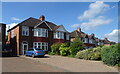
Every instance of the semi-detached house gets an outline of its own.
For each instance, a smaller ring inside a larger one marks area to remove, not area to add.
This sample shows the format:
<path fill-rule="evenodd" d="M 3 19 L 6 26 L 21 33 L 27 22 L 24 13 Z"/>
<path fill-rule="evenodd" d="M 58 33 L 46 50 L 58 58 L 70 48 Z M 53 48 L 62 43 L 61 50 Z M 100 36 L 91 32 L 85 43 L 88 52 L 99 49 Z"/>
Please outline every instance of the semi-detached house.
<path fill-rule="evenodd" d="M 12 28 L 8 30 L 8 39 L 7 44 L 8 42 L 11 46 L 13 50 L 14 54 L 19 55 L 23 55 L 25 54 L 25 50 L 28 50 L 30 48 L 38 48 L 43 49 L 47 51 L 51 50 L 50 49 L 50 46 L 55 43 L 61 43 L 68 42 L 70 41 L 69 32 L 65 29 L 63 25 L 60 25 L 58 26 L 51 22 L 46 21 L 44 16 L 40 16 L 40 18 L 39 19 L 33 18 L 31 17 L 22 22 L 18 24 Z"/>

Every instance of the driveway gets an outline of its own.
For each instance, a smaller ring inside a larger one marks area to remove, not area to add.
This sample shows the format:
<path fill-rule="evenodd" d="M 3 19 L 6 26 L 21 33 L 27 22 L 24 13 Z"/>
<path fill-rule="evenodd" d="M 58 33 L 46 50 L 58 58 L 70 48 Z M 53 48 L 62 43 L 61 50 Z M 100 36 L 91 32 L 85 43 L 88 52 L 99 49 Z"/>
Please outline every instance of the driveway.
<path fill-rule="evenodd" d="M 104 65 L 101 61 L 95 61 L 85 60 L 73 58 L 66 57 L 54 55 L 52 56 L 48 55 L 47 54 L 45 58 L 34 58 L 22 56 L 22 57 L 30 59 L 36 61 L 40 63 L 49 64 L 47 65 L 53 66 L 57 68 L 63 69 L 69 72 L 118 72 L 118 70 L 116 68 Z"/>
<path fill-rule="evenodd" d="M 6 57 L 2 58 L 2 72 L 65 72 L 65 70 L 63 69 L 57 68 L 46 64 L 42 63 L 29 59 L 28 59 L 21 57 Z"/>

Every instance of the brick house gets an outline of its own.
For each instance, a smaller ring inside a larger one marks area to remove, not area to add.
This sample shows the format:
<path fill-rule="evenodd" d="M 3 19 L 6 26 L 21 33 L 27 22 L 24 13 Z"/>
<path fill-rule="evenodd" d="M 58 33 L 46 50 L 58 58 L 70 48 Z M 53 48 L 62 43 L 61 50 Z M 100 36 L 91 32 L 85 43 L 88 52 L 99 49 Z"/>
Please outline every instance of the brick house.
<path fill-rule="evenodd" d="M 5 36 L 6 30 L 6 24 L 0 23 L 0 49 L 2 49 L 4 47 L 5 43 L 5 38 L 6 34 Z"/>
<path fill-rule="evenodd" d="M 116 43 L 114 42 L 109 41 L 106 37 L 104 40 L 96 38 L 94 34 L 89 35 L 81 31 L 81 28 L 77 28 L 76 30 L 70 33 L 70 38 L 71 36 L 70 41 L 73 42 L 73 40 L 76 38 L 74 37 L 79 37 L 79 38 L 83 43 L 84 48 L 86 49 L 93 48 L 97 46 L 102 46 L 100 45 L 104 46 L 102 45 L 107 46 L 114 44 Z"/>
<path fill-rule="evenodd" d="M 31 17 L 18 24 L 12 28 L 8 30 L 8 39 L 7 43 L 9 43 L 13 49 L 14 53 L 14 54 L 19 55 L 24 55 L 25 53 L 24 51 L 30 48 L 39 48 L 43 49 L 47 51 L 50 51 L 50 46 L 55 43 L 62 43 L 70 41 L 69 32 L 65 29 L 63 25 L 60 25 L 58 26 L 51 22 L 46 21 L 44 16 L 40 16 L 40 18 L 39 19 L 33 18 Z"/>

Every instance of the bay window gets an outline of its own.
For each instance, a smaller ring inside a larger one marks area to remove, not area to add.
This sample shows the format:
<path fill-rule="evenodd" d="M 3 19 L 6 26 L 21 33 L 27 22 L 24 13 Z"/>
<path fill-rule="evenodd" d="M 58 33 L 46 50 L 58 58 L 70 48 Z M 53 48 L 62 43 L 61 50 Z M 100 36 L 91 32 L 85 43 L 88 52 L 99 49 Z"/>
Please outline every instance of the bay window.
<path fill-rule="evenodd" d="M 60 39 L 64 39 L 64 32 L 54 32 L 54 38 Z"/>
<path fill-rule="evenodd" d="M 40 28 L 36 28 L 38 29 L 34 29 L 34 36 L 41 37 L 48 37 L 48 30 L 46 29 Z"/>
<path fill-rule="evenodd" d="M 69 34 L 66 34 L 66 40 L 69 40 Z"/>
<path fill-rule="evenodd" d="M 85 38 L 85 43 L 88 43 L 88 38 Z"/>
<path fill-rule="evenodd" d="M 33 48 L 40 48 L 38 49 L 48 50 L 48 43 L 44 42 L 33 42 Z"/>

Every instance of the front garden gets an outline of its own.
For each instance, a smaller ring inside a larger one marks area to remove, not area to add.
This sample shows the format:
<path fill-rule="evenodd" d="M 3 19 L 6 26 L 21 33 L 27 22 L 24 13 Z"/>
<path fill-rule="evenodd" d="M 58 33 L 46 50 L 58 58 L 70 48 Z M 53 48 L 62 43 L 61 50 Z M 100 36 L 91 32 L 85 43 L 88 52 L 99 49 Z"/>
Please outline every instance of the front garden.
<path fill-rule="evenodd" d="M 72 57 L 80 59 L 91 60 L 99 60 L 103 61 L 104 64 L 112 66 L 120 66 L 120 44 L 117 44 L 109 46 L 101 46 L 91 49 L 84 49 L 82 41 L 81 42 L 77 36 L 74 41 L 71 43 L 68 42 L 64 43 L 57 43 L 52 45 L 51 48 L 51 52 L 47 53 L 50 55 L 56 55 L 56 54 L 58 55 Z"/>

